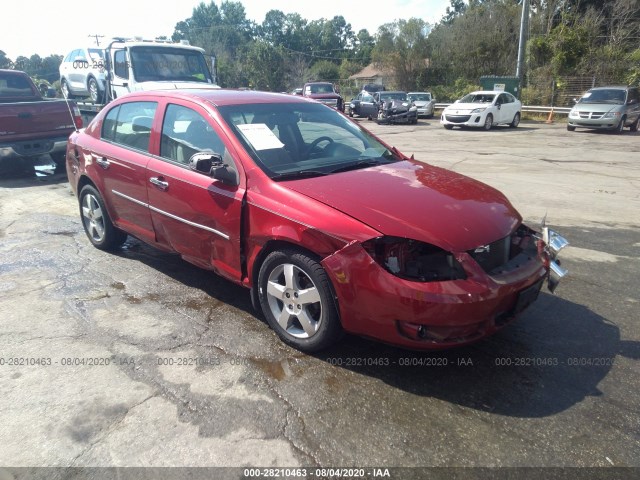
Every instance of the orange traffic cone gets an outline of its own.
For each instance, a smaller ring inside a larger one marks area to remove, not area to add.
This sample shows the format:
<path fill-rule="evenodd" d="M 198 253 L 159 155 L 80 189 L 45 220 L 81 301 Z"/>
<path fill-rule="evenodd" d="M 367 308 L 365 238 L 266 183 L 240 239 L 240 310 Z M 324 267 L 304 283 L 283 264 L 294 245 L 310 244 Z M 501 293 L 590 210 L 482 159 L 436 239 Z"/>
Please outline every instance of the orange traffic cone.
<path fill-rule="evenodd" d="M 554 112 L 553 111 L 553 107 L 552 107 L 550 112 L 546 121 L 547 124 L 552 124 L 553 122 L 553 116 Z"/>

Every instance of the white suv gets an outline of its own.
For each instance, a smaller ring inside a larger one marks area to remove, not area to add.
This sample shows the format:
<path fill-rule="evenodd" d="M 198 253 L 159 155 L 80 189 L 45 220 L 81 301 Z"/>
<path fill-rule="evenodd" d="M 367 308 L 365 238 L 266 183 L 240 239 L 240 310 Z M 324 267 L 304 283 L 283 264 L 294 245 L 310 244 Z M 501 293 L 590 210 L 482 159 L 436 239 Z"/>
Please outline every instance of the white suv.
<path fill-rule="evenodd" d="M 104 96 L 106 85 L 104 62 L 104 50 L 98 47 L 88 47 L 75 49 L 68 53 L 65 57 L 59 68 L 62 93 L 66 98 L 83 97 L 89 97 L 94 103 L 100 103 L 104 100 Z"/>

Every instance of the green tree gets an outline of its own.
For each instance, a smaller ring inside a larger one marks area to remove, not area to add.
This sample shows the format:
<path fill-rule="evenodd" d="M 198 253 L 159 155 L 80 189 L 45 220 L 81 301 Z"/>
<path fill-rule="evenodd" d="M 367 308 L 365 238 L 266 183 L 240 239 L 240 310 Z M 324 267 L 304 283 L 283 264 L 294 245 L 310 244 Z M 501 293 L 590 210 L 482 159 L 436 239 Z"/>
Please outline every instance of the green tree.
<path fill-rule="evenodd" d="M 13 67 L 13 63 L 10 58 L 7 57 L 5 52 L 1 50 L 0 51 L 0 68 L 6 69 L 11 68 Z"/>
<path fill-rule="evenodd" d="M 325 60 L 318 61 L 312 66 L 311 71 L 312 76 L 311 80 L 326 81 L 330 81 L 334 82 L 339 79 L 340 75 L 340 67 L 331 61 Z"/>
<path fill-rule="evenodd" d="M 431 26 L 419 18 L 412 18 L 408 20 L 399 20 L 379 27 L 377 42 L 372 52 L 373 63 L 385 70 L 394 72 L 397 87 L 404 90 L 412 90 L 416 88 L 416 80 L 427 67 L 428 49 L 426 40 Z"/>
<path fill-rule="evenodd" d="M 285 81 L 286 75 L 284 62 L 281 47 L 271 45 L 263 40 L 252 42 L 247 51 L 247 70 L 246 75 L 251 86 L 255 89 L 269 91 L 286 91 Z"/>

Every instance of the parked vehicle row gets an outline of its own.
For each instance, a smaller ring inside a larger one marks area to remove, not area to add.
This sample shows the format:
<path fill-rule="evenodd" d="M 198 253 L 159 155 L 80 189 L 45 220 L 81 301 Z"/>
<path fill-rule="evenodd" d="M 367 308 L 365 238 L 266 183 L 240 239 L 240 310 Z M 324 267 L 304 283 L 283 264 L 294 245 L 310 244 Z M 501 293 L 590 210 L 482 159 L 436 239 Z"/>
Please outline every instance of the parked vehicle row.
<path fill-rule="evenodd" d="M 133 93 L 110 102 L 85 129 L 71 135 L 67 150 L 67 175 L 79 203 L 79 214 L 89 241 L 98 249 L 116 249 L 131 235 L 248 288 L 253 304 L 283 341 L 303 351 L 316 351 L 334 344 L 344 331 L 412 349 L 431 349 L 472 343 L 503 328 L 534 302 L 545 282 L 552 292 L 565 272 L 556 261 L 557 254 L 568 242 L 544 226 L 538 231 L 528 227 L 504 195 L 490 187 L 460 174 L 411 159 L 332 107 L 299 96 L 251 91 L 213 90 L 166 90 Z"/>
<path fill-rule="evenodd" d="M 383 112 L 386 103 L 395 103 L 396 109 L 401 107 L 408 112 L 412 106 L 415 112 L 408 115 L 408 119 L 405 123 L 415 123 L 417 120 L 417 109 L 406 92 L 402 91 L 392 91 L 382 90 L 374 92 L 364 90 L 351 100 L 348 113 L 351 118 L 355 115 L 360 117 L 364 117 L 372 120 L 388 116 Z"/>

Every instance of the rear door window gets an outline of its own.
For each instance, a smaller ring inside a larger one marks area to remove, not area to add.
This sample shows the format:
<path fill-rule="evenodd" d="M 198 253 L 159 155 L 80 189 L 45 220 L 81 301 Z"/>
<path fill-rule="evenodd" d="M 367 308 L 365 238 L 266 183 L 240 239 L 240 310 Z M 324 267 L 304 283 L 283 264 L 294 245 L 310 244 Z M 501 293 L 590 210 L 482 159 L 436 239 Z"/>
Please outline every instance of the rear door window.
<path fill-rule="evenodd" d="M 133 102 L 121 104 L 108 112 L 103 122 L 102 133 L 102 138 L 124 146 L 147 152 L 148 152 L 151 129 L 157 106 L 157 102 Z"/>

